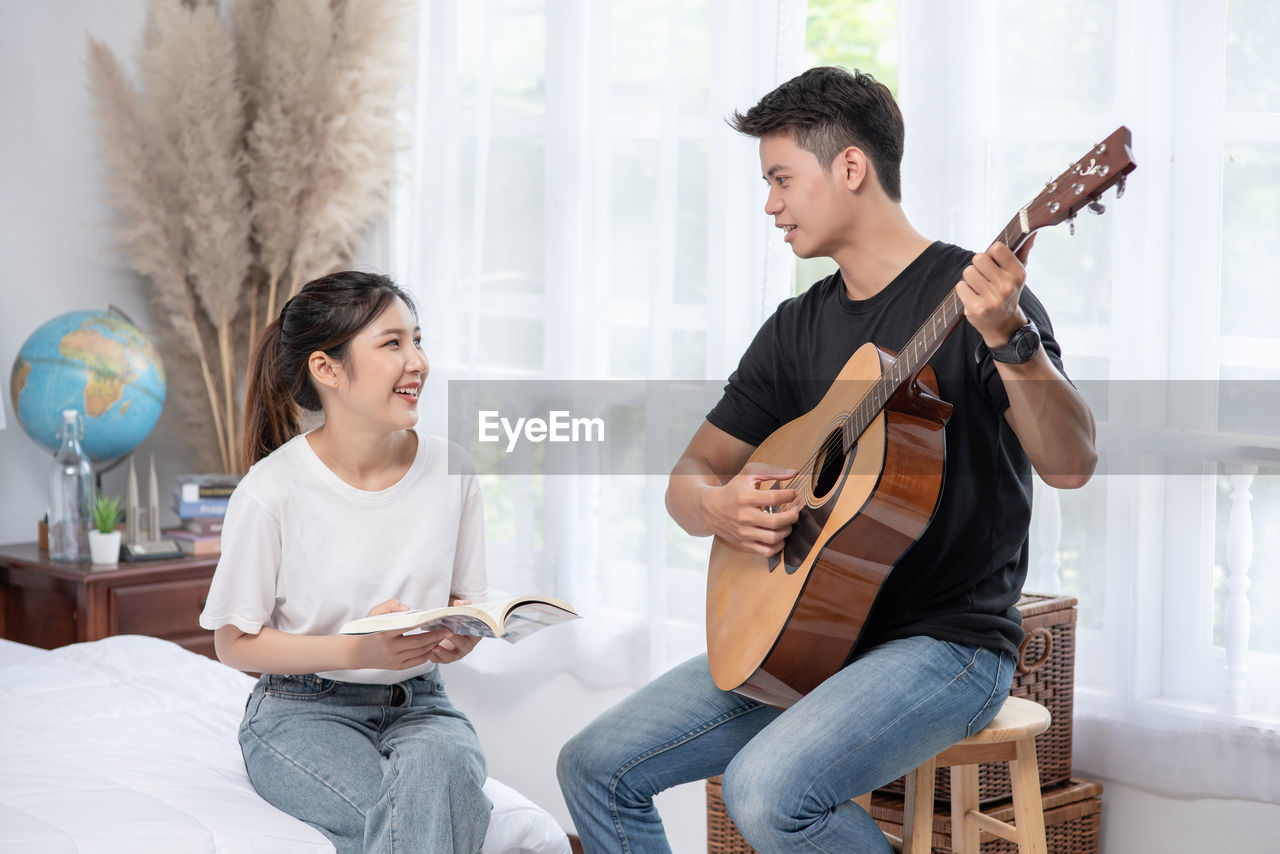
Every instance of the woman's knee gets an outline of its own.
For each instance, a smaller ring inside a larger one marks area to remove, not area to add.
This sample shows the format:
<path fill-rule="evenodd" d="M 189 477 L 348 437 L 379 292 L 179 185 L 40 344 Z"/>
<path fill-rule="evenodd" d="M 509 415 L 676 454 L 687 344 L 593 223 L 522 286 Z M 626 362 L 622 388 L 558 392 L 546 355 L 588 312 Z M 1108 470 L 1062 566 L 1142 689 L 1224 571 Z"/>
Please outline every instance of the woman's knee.
<path fill-rule="evenodd" d="M 358 851 L 363 837 L 367 807 L 371 805 L 375 792 L 366 795 L 345 775 L 352 768 L 336 765 L 331 769 L 316 769 L 282 753 L 278 748 L 250 734 L 242 743 L 246 771 L 255 790 L 264 800 L 281 810 L 314 826 L 325 834 L 340 851 Z"/>
<path fill-rule="evenodd" d="M 398 740 L 391 749 L 391 772 L 397 778 L 416 780 L 429 779 L 459 790 L 480 791 L 487 776 L 487 765 L 479 742 L 467 739 L 426 737 Z"/>

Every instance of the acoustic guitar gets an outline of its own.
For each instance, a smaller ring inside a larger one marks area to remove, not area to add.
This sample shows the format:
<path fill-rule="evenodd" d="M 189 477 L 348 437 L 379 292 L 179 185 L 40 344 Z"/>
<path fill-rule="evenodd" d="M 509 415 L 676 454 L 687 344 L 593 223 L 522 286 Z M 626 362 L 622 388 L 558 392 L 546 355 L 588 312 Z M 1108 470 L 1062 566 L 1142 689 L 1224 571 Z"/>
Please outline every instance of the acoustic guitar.
<path fill-rule="evenodd" d="M 787 482 L 762 482 L 761 489 L 796 488 L 801 512 L 780 554 L 770 557 L 743 551 L 716 536 L 710 553 L 707 604 L 707 635 L 710 669 L 717 687 L 784 709 L 844 666 L 857 643 L 878 592 L 900 558 L 925 530 L 935 512 L 944 482 L 944 427 L 952 406 L 939 398 L 935 374 L 926 363 L 963 318 L 963 305 L 952 290 L 898 354 L 865 343 L 849 359 L 817 407 L 779 428 L 757 447 L 748 460 L 797 471 Z M 1125 176 L 1136 167 L 1130 152 L 1131 133 L 1122 126 L 1056 178 L 1013 218 L 996 239 L 1016 251 L 1039 228 L 1073 221 L 1083 206 L 1101 214 L 1100 195 L 1114 185 L 1123 194 Z"/>

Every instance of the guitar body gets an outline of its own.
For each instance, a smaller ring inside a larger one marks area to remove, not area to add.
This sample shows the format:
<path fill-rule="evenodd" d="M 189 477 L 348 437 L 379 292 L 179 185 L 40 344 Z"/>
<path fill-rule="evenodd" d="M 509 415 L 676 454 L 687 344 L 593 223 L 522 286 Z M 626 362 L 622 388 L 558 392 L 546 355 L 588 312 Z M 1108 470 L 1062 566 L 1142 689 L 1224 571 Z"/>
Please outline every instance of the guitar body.
<path fill-rule="evenodd" d="M 892 355 L 869 342 L 852 355 L 820 403 L 808 413 L 782 426 L 757 447 L 749 460 L 811 473 L 797 499 L 805 503 L 781 554 L 773 558 L 739 550 L 716 536 L 710 555 L 707 606 L 708 657 L 716 686 L 784 709 L 843 667 L 858 639 L 879 589 L 897 562 L 929 524 L 941 493 L 945 455 L 943 427 L 952 407 L 937 397 L 936 381 L 927 367 L 887 403 L 846 456 L 841 444 L 830 441 L 833 433 L 838 436 L 851 400 L 857 400 L 894 360 Z"/>

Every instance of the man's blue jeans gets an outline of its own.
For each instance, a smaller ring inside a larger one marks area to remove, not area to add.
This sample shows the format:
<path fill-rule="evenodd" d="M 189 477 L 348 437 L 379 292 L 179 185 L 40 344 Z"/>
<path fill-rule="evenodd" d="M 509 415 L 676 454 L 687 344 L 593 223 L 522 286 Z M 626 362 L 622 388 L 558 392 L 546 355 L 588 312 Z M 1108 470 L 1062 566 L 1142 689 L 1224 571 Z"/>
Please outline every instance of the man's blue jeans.
<path fill-rule="evenodd" d="M 850 799 L 888 783 L 987 724 L 999 710 L 1009 690 L 1015 662 L 1012 655 L 915 636 L 874 647 L 784 712 L 715 688 L 704 654 L 672 669 L 596 719 L 562 748 L 557 769 L 562 790 L 587 854 L 670 852 L 669 846 L 652 798 L 672 786 L 722 773 L 725 808 L 747 841 L 762 854 L 805 852 L 885 854 L 891 850 L 870 816 Z"/>
<path fill-rule="evenodd" d="M 239 736 L 248 774 L 256 790 L 270 803 L 319 829 L 342 854 L 380 851 L 478 854 L 485 836 L 491 805 L 482 790 L 487 766 L 473 726 L 449 701 L 437 671 L 393 685 L 365 685 L 324 679 L 314 675 L 261 677 L 249 697 Z"/>

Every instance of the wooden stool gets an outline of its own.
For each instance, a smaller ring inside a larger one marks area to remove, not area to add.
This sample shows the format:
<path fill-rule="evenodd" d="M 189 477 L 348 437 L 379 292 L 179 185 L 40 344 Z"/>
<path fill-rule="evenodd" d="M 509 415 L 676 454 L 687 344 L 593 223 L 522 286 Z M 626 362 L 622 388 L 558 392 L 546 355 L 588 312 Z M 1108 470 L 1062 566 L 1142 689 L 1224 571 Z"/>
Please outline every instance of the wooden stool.
<path fill-rule="evenodd" d="M 956 744 L 919 766 L 906 776 L 903 826 L 904 840 L 890 839 L 904 854 L 928 854 L 932 849 L 932 834 L 935 772 L 938 767 L 951 767 L 951 841 L 954 854 L 979 854 L 979 831 L 984 830 L 1017 844 L 1019 854 L 1048 854 L 1034 738 L 1049 727 L 1052 718 L 1046 708 L 1030 700 L 1010 696 L 994 719 L 981 731 Z M 979 812 L 978 763 L 1009 761 L 1015 824 L 1011 825 Z M 865 809 L 869 809 L 871 795 L 867 794 L 855 799 Z"/>

